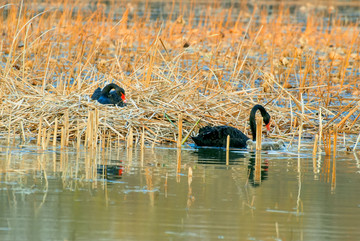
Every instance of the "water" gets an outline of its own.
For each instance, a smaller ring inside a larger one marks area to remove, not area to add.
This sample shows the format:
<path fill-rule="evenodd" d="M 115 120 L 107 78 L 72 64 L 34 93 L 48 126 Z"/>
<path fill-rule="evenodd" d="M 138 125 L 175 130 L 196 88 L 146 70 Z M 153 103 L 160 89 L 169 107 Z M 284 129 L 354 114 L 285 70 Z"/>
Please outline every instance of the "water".
<path fill-rule="evenodd" d="M 253 154 L 246 151 L 230 151 L 230 164 L 225 166 L 225 154 L 224 150 L 186 148 L 181 151 L 181 164 L 176 148 L 146 148 L 143 155 L 138 148 L 129 153 L 124 149 L 104 153 L 78 152 L 71 149 L 64 151 L 54 150 L 43 152 L 32 146 L 7 148 L 3 146 L 0 150 L 0 240 L 358 240 L 360 233 L 360 194 L 359 190 L 360 172 L 360 161 L 352 154 L 338 153 L 335 166 L 332 158 L 321 157 L 316 159 L 306 152 L 299 155 L 290 151 L 264 152 L 256 158 Z"/>

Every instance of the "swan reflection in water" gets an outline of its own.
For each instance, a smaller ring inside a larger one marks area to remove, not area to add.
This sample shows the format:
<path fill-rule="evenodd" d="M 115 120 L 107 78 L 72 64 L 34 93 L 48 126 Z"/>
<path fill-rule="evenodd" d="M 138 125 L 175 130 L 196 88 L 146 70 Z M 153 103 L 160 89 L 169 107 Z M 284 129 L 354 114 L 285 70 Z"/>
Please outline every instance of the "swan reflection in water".
<path fill-rule="evenodd" d="M 105 165 L 99 164 L 97 166 L 97 172 L 99 175 L 99 177 L 104 179 L 111 180 L 118 180 L 122 178 L 123 172 L 123 166 L 119 164 L 119 161 L 116 161 L 116 163 L 111 163 L 111 160 L 109 164 L 103 164 Z M 122 162 L 121 160 L 120 163 Z"/>
<path fill-rule="evenodd" d="M 268 176 L 269 165 L 268 160 L 261 161 L 261 170 L 260 174 L 261 174 L 260 180 L 255 180 L 257 179 L 255 173 L 256 165 L 255 167 L 256 161 L 256 157 L 255 152 L 248 152 L 250 153 L 235 151 L 229 151 L 229 165 L 239 165 L 246 162 L 248 163 L 247 168 L 247 172 L 249 183 L 254 187 L 259 187 L 262 181 L 267 180 Z M 226 165 L 226 150 L 222 148 L 198 148 L 194 154 L 198 156 L 198 164 L 213 165 L 215 164 L 220 165 Z"/>

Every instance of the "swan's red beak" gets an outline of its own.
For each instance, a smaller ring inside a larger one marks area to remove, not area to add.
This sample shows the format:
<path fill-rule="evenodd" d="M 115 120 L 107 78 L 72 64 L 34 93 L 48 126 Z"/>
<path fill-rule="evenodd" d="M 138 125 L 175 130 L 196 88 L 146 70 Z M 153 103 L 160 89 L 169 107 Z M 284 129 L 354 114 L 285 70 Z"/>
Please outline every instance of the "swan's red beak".
<path fill-rule="evenodd" d="M 126 99 L 124 94 L 122 92 L 121 94 L 121 99 L 122 99 L 124 103 L 126 103 Z"/>
<path fill-rule="evenodd" d="M 267 131 L 270 131 L 270 122 L 266 125 Z"/>

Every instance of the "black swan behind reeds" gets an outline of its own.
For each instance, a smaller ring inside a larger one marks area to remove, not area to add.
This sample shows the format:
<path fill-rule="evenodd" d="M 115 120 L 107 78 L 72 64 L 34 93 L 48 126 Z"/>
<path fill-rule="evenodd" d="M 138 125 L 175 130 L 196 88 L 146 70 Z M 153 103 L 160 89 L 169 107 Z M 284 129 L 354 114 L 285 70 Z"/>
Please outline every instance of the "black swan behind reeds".
<path fill-rule="evenodd" d="M 230 137 L 230 147 L 243 148 L 247 147 L 247 142 L 250 138 L 243 133 L 239 130 L 233 127 L 227 126 L 214 126 L 216 127 L 204 126 L 206 127 L 200 128 L 198 136 L 192 138 L 196 145 L 199 146 L 225 147 L 228 134 Z M 250 113 L 250 125 L 253 138 L 253 141 L 256 141 L 256 126 L 255 115 L 258 109 L 260 111 L 267 129 L 270 130 L 270 116 L 263 106 L 259 105 L 255 105 L 252 109 Z"/>
<path fill-rule="evenodd" d="M 102 89 L 102 91 L 100 87 L 96 89 L 91 97 L 92 100 L 97 100 L 99 103 L 104 104 L 111 104 L 116 105 L 121 107 L 125 106 L 126 101 L 125 97 L 125 93 L 124 89 L 113 83 L 111 83 L 107 85 Z M 115 89 L 112 91 L 110 90 Z"/>

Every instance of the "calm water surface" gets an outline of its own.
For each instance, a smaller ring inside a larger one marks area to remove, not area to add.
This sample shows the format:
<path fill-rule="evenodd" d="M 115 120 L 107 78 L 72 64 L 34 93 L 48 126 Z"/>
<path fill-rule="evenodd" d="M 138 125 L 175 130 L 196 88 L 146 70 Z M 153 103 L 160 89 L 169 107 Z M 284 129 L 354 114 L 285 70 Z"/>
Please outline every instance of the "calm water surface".
<path fill-rule="evenodd" d="M 225 151 L 214 149 L 183 149 L 180 156 L 176 149 L 168 148 L 147 148 L 143 153 L 138 149 L 129 152 L 125 149 L 102 152 L 77 152 L 71 149 L 64 151 L 55 150 L 43 152 L 32 146 L 10 148 L 4 146 L 0 148 L 0 240 L 359 240 L 360 232 L 360 161 L 352 154 L 339 153 L 334 166 L 333 158 L 322 156 L 313 159 L 310 154 L 285 151 L 274 152 L 263 152 L 256 157 L 253 153 L 241 151 L 230 151 L 230 165 L 225 165 Z"/>

